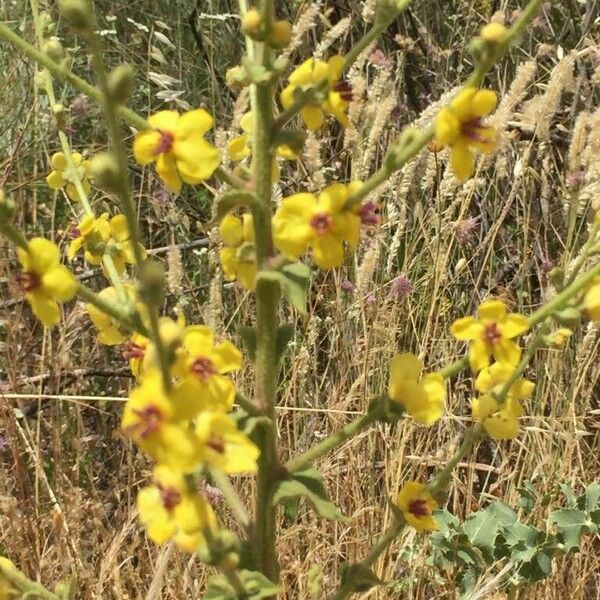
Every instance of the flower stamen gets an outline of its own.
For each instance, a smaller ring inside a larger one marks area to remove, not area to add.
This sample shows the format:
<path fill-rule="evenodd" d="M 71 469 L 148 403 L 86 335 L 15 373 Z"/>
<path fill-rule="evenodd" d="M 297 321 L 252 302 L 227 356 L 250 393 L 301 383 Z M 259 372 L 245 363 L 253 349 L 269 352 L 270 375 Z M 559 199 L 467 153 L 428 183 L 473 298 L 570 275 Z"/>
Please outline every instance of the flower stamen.
<path fill-rule="evenodd" d="M 334 222 L 333 217 L 326 213 L 321 213 L 313 216 L 310 221 L 310 225 L 313 229 L 318 235 L 323 235 L 330 232 L 333 226 Z"/>
<path fill-rule="evenodd" d="M 190 368 L 191 372 L 198 377 L 203 380 L 207 379 L 211 376 L 217 373 L 217 372 L 213 363 L 209 358 L 205 357 L 199 357 L 195 359 Z"/>
<path fill-rule="evenodd" d="M 17 285 L 22 293 L 28 293 L 33 291 L 39 287 L 41 283 L 40 277 L 37 273 L 33 272 L 23 272 L 16 275 L 16 281 Z"/>

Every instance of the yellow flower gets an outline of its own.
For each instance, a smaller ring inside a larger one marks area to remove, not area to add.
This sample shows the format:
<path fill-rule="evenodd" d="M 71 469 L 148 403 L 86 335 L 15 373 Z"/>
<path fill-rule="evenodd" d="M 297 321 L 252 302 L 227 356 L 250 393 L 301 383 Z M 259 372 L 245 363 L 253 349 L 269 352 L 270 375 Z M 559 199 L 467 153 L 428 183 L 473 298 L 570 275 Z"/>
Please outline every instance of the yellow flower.
<path fill-rule="evenodd" d="M 229 474 L 252 473 L 256 471 L 257 467 L 256 462 L 260 452 L 257 446 L 242 432 L 238 430 L 234 422 L 227 416 L 221 413 L 211 412 L 203 412 L 197 418 L 195 424 L 197 434 L 202 447 L 202 462 L 209 467 L 213 467 Z"/>
<path fill-rule="evenodd" d="M 67 255 L 70 261 L 74 258 L 79 250 L 83 247 L 85 259 L 92 265 L 101 265 L 105 252 L 111 256 L 117 272 L 120 276 L 124 272 L 125 264 L 133 264 L 135 260 L 128 224 L 125 215 L 116 215 L 109 220 L 109 213 L 104 213 L 96 219 L 93 215 L 86 215 L 72 232 L 77 236 L 70 243 Z M 142 255 L 146 257 L 146 249 L 140 245 Z"/>
<path fill-rule="evenodd" d="M 282 106 L 286 109 L 293 105 L 297 89 L 306 90 L 317 87 L 325 81 L 329 82 L 329 91 L 326 99 L 319 103 L 306 104 L 300 111 L 300 115 L 306 126 L 313 131 L 321 127 L 325 119 L 325 114 L 332 114 L 342 126 L 347 127 L 349 123 L 346 110 L 352 98 L 352 91 L 350 85 L 341 79 L 344 62 L 344 56 L 337 55 L 332 57 L 326 62 L 316 59 L 309 59 L 303 63 L 290 74 L 288 86 L 281 93 Z"/>
<path fill-rule="evenodd" d="M 473 174 L 475 163 L 474 150 L 478 150 L 486 154 L 492 152 L 496 146 L 496 129 L 484 123 L 484 118 L 491 114 L 497 103 L 497 97 L 495 92 L 491 90 L 479 90 L 473 86 L 461 91 L 448 107 L 444 108 L 439 112 L 435 125 L 435 138 L 437 143 L 442 146 L 450 145 L 451 149 L 451 166 L 456 177 L 461 180 L 466 180 Z"/>
<path fill-rule="evenodd" d="M 517 399 L 511 396 L 507 396 L 506 402 L 501 406 L 491 395 L 486 394 L 472 400 L 472 415 L 474 420 L 482 424 L 487 433 L 495 440 L 513 439 L 518 434 L 519 428 L 519 417 L 523 414 L 523 409 L 519 404 Z"/>
<path fill-rule="evenodd" d="M 220 223 L 219 232 L 225 246 L 220 252 L 219 256 L 225 279 L 229 281 L 238 280 L 243 287 L 248 290 L 254 290 L 257 270 L 255 261 L 253 216 L 246 212 L 241 219 L 231 214 L 227 214 Z"/>
<path fill-rule="evenodd" d="M 496 22 L 492 22 L 482 27 L 480 34 L 481 39 L 489 43 L 499 43 L 505 36 L 507 32 L 506 27 L 502 23 Z"/>
<path fill-rule="evenodd" d="M 589 317 L 592 321 L 600 321 L 600 276 L 593 278 L 591 285 L 586 290 L 583 297 L 582 307 L 587 313 Z"/>
<path fill-rule="evenodd" d="M 148 535 L 155 543 L 162 544 L 172 539 L 178 547 L 185 551 L 192 552 L 196 551 L 200 545 L 205 543 L 203 531 L 208 530 L 214 531 L 217 527 L 216 518 L 208 502 L 197 493 L 189 490 L 183 473 L 163 465 L 159 465 L 154 469 L 153 480 L 153 485 L 144 488 L 138 493 L 137 504 L 140 519 L 147 531 Z"/>
<path fill-rule="evenodd" d="M 438 504 L 427 490 L 425 485 L 418 482 L 410 481 L 404 484 L 397 497 L 396 504 L 401 511 L 407 524 L 413 527 L 418 531 L 433 531 L 439 529 L 432 512 L 438 508 Z"/>
<path fill-rule="evenodd" d="M 251 147 L 251 137 L 253 126 L 253 117 L 250 111 L 242 116 L 240 123 L 240 127 L 244 133 L 240 136 L 234 138 L 227 144 L 227 151 L 231 160 L 236 161 L 241 161 L 251 156 L 252 152 Z M 279 145 L 276 149 L 276 155 L 287 160 L 298 160 L 298 155 L 287 145 Z M 275 182 L 279 179 L 279 167 L 276 158 L 273 158 L 272 173 L 272 181 Z"/>
<path fill-rule="evenodd" d="M 388 388 L 388 395 L 390 399 L 401 404 L 406 411 L 417 421 L 426 425 L 432 425 L 443 415 L 445 407 L 444 401 L 445 395 L 444 378 L 438 373 L 430 373 L 422 376 L 423 363 L 414 354 L 404 353 L 395 356 L 390 363 L 390 376 Z"/>
<path fill-rule="evenodd" d="M 186 472 L 193 470 L 198 466 L 201 456 L 201 448 L 197 436 L 188 426 L 187 422 L 199 413 L 203 400 L 199 397 L 190 395 L 177 384 L 168 394 L 164 391 L 161 373 L 153 369 L 144 374 L 138 386 L 132 389 L 125 407 L 121 424 L 122 431 L 139 445 L 141 449 L 158 462 Z"/>
<path fill-rule="evenodd" d="M 476 390 L 484 394 L 499 394 L 505 383 L 512 375 L 514 371 L 514 366 L 506 363 L 497 362 L 483 369 L 478 375 L 475 382 L 475 386 Z M 529 398 L 533 392 L 535 385 L 534 383 L 524 378 L 520 378 L 514 383 L 513 383 L 508 391 L 508 395 L 516 400 L 521 400 Z"/>
<path fill-rule="evenodd" d="M 86 310 L 92 322 L 98 330 L 98 340 L 101 344 L 108 345 L 116 345 L 126 341 L 126 333 L 123 331 L 120 323 L 93 305 L 88 303 L 86 306 Z M 108 287 L 97 293 L 100 299 L 112 305 L 118 306 L 120 302 L 119 296 L 116 290 L 112 287 Z M 128 296 L 131 301 L 135 301 L 135 292 L 134 287 L 128 284 L 124 284 L 125 289 Z"/>
<path fill-rule="evenodd" d="M 183 393 L 189 397 L 196 399 L 201 405 L 202 410 L 226 412 L 232 408 L 235 397 L 235 386 L 227 374 L 240 369 L 242 365 L 242 354 L 230 341 L 223 341 L 215 345 L 213 332 L 209 327 L 200 325 L 187 326 L 183 334 L 182 351 L 174 368 L 175 372 L 182 380 L 181 386 Z"/>
<path fill-rule="evenodd" d="M 176 321 L 168 317 L 164 316 L 160 317 L 158 323 L 159 333 L 162 343 L 170 354 L 173 363 L 182 358 L 184 351 L 181 345 L 186 328 L 185 317 L 181 312 Z M 143 346 L 143 354 L 139 361 L 132 368 L 132 373 L 134 368 L 138 370 L 140 374 L 154 368 L 158 369 L 160 365 L 159 359 L 156 347 L 150 340 L 146 340 L 143 336 L 137 336 L 137 346 Z M 140 348 L 132 348 L 134 354 L 140 354 Z"/>
<path fill-rule="evenodd" d="M 322 268 L 327 269 L 341 265 L 344 255 L 344 240 L 351 251 L 355 250 L 359 240 L 360 230 L 360 216 L 353 211 L 345 208 L 346 202 L 351 194 L 350 186 L 337 183 L 327 187 L 317 197 L 308 193 L 300 193 L 283 199 L 272 220 L 274 242 L 277 249 L 289 258 L 297 259 L 312 246 L 313 261 Z"/>
<path fill-rule="evenodd" d="M 16 277 L 17 284 L 24 295 L 36 317 L 47 327 L 55 325 L 60 319 L 59 304 L 72 299 L 77 291 L 77 282 L 72 273 L 64 266 L 60 264 L 60 252 L 57 246 L 51 241 L 41 238 L 33 238 L 28 244 L 27 249 L 17 248 L 17 255 L 22 271 Z"/>
<path fill-rule="evenodd" d="M 451 334 L 458 340 L 468 340 L 472 341 L 469 351 L 469 362 L 473 371 L 477 372 L 486 367 L 490 364 L 490 355 L 494 357 L 496 361 L 514 365 L 518 364 L 521 354 L 521 350 L 517 343 L 511 340 L 530 329 L 525 316 L 515 313 L 508 314 L 505 304 L 499 300 L 490 300 L 479 305 L 479 319 L 470 316 L 459 319 L 453 323 L 450 329 Z"/>
<path fill-rule="evenodd" d="M 129 361 L 130 369 L 135 378 L 139 380 L 145 371 L 145 358 L 147 354 L 147 349 L 151 342 L 145 337 L 138 333 L 134 333 L 129 340 L 125 341 L 122 351 L 122 356 Z"/>
<path fill-rule="evenodd" d="M 77 152 L 71 153 L 70 157 L 74 165 L 74 169 L 69 166 L 66 156 L 63 152 L 57 152 L 51 158 L 51 162 L 53 169 L 49 174 L 46 179 L 48 186 L 54 190 L 58 190 L 64 187 L 69 198 L 75 201 L 81 200 L 75 184 L 76 181 L 80 181 L 86 196 L 90 194 L 91 190 L 91 186 L 89 181 L 90 173 L 90 160 L 84 160 L 81 154 Z"/>
<path fill-rule="evenodd" d="M 548 337 L 550 345 L 556 348 L 563 348 L 565 345 L 568 338 L 573 334 L 572 330 L 568 328 L 562 327 L 551 333 Z"/>
<path fill-rule="evenodd" d="M 135 160 L 143 166 L 155 161 L 158 174 L 169 190 L 177 193 L 181 190 L 182 182 L 189 184 L 196 184 L 210 178 L 221 162 L 217 149 L 205 140 L 203 136 L 212 127 L 213 119 L 204 109 L 197 109 L 181 115 L 175 111 L 161 111 L 147 119 L 151 129 L 142 131 L 135 136 L 133 147 Z"/>

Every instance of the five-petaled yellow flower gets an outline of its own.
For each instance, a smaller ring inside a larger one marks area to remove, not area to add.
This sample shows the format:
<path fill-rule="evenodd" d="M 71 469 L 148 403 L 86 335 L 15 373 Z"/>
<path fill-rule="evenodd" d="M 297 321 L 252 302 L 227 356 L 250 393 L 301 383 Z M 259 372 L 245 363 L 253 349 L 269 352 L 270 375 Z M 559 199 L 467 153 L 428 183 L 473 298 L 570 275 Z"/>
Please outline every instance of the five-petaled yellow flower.
<path fill-rule="evenodd" d="M 316 197 L 309 193 L 300 193 L 283 199 L 272 220 L 274 243 L 278 250 L 289 258 L 297 259 L 311 247 L 314 262 L 322 268 L 329 269 L 341 265 L 344 255 L 344 241 L 351 251 L 355 250 L 359 240 L 361 217 L 354 211 L 346 208 L 346 203 L 352 192 L 350 186 L 337 183 L 327 187 Z"/>
<path fill-rule="evenodd" d="M 475 160 L 474 149 L 487 154 L 492 152 L 496 146 L 496 130 L 485 123 L 485 117 L 489 116 L 497 104 L 497 94 L 491 90 L 480 90 L 474 87 L 470 87 L 461 91 L 453 101 L 439 112 L 435 125 L 435 139 L 440 146 L 451 146 L 451 166 L 456 177 L 461 180 L 466 180 L 472 175 L 475 167 Z"/>
<path fill-rule="evenodd" d="M 432 425 L 443 415 L 445 407 L 444 401 L 445 395 L 444 378 L 438 373 L 430 373 L 422 375 L 423 364 L 419 358 L 413 354 L 405 353 L 394 356 L 390 364 L 390 375 L 388 389 L 388 395 L 390 399 L 401 404 L 406 411 L 417 421 L 426 425 Z"/>
<path fill-rule="evenodd" d="M 227 412 L 232 408 L 235 397 L 235 388 L 232 381 L 226 374 L 240 369 L 242 365 L 242 354 L 228 339 L 215 344 L 213 331 L 209 327 L 201 325 L 187 326 L 183 335 L 182 350 L 173 369 L 181 381 L 181 386 L 182 393 L 198 402 L 202 411 L 210 411 Z"/>
<path fill-rule="evenodd" d="M 438 508 L 438 504 L 427 490 L 426 486 L 418 482 L 410 481 L 404 484 L 396 499 L 396 504 L 402 512 L 406 523 L 419 531 L 433 531 L 439 529 L 432 512 Z"/>
<path fill-rule="evenodd" d="M 17 256 L 21 267 L 21 271 L 16 278 L 17 285 L 24 295 L 36 317 L 47 327 L 55 325 L 60 319 L 59 304 L 71 300 L 77 291 L 77 283 L 72 273 L 64 266 L 60 264 L 60 252 L 57 246 L 51 241 L 41 238 L 34 238 L 28 242 L 27 248 L 17 248 Z"/>
<path fill-rule="evenodd" d="M 475 389 L 484 394 L 499 394 L 503 388 L 506 381 L 508 381 L 514 372 L 514 366 L 506 363 L 496 362 L 480 371 L 475 382 Z M 519 400 L 528 399 L 533 392 L 535 385 L 533 382 L 521 377 L 514 382 L 508 390 L 507 395 Z"/>
<path fill-rule="evenodd" d="M 77 152 L 71 153 L 70 156 L 74 167 L 70 166 L 64 152 L 57 152 L 51 158 L 51 162 L 53 169 L 49 174 L 46 179 L 48 186 L 54 190 L 58 190 L 64 187 L 69 198 L 75 201 L 79 201 L 80 199 L 75 182 L 79 181 L 86 196 L 91 192 L 91 186 L 89 181 L 91 161 L 84 160 L 81 154 Z"/>
<path fill-rule="evenodd" d="M 201 456 L 201 446 L 195 433 L 188 427 L 187 422 L 200 412 L 202 399 L 188 394 L 176 384 L 168 394 L 164 389 L 160 372 L 156 370 L 149 370 L 143 377 L 139 385 L 130 391 L 128 400 L 125 406 L 121 424 L 122 431 L 138 444 L 143 451 L 160 463 L 187 472 L 193 470 L 198 466 Z"/>
<path fill-rule="evenodd" d="M 478 305 L 479 319 L 470 316 L 459 319 L 451 325 L 450 332 L 456 339 L 471 341 L 468 358 L 472 371 L 477 372 L 488 366 L 492 355 L 496 361 L 514 365 L 518 364 L 521 354 L 520 346 L 512 340 L 527 331 L 529 327 L 526 317 L 516 313 L 507 314 L 506 304 L 499 300 L 490 300 Z"/>
<path fill-rule="evenodd" d="M 519 417 L 523 414 L 523 410 L 517 399 L 511 396 L 507 396 L 506 400 L 503 404 L 499 404 L 495 398 L 488 394 L 484 394 L 478 398 L 473 399 L 471 403 L 472 407 L 472 415 L 474 420 L 482 424 L 489 436 L 496 440 L 500 440 L 513 439 L 518 434 L 519 428 Z"/>
<path fill-rule="evenodd" d="M 229 281 L 238 280 L 243 287 L 248 290 L 254 290 L 257 271 L 255 259 L 253 218 L 250 213 L 244 213 L 241 218 L 228 213 L 222 220 L 219 227 L 219 232 L 224 245 L 219 254 L 221 264 L 225 278 Z"/>
<path fill-rule="evenodd" d="M 196 184 L 210 178 L 221 162 L 217 149 L 204 139 L 204 134 L 212 127 L 213 119 L 204 109 L 198 109 L 180 115 L 178 112 L 169 110 L 161 111 L 149 117 L 148 122 L 151 128 L 140 132 L 134 137 L 133 150 L 136 161 L 143 166 L 155 161 L 158 174 L 169 190 L 177 193 L 181 190 L 182 182 L 189 184 Z"/>
<path fill-rule="evenodd" d="M 600 321 L 600 276 L 594 278 L 590 286 L 586 290 L 583 296 L 582 307 L 586 312 L 590 319 L 594 321 Z"/>
<path fill-rule="evenodd" d="M 153 485 L 144 488 L 138 493 L 137 504 L 140 519 L 147 531 L 148 535 L 155 543 L 162 544 L 172 539 L 178 547 L 185 551 L 192 552 L 196 551 L 201 544 L 205 543 L 203 532 L 207 530 L 216 530 L 217 524 L 216 518 L 208 502 L 196 492 L 189 490 L 183 472 L 159 464 L 154 470 L 153 477 Z"/>
<path fill-rule="evenodd" d="M 216 412 L 202 412 L 195 421 L 196 432 L 202 448 L 202 462 L 206 465 L 217 469 L 229 474 L 248 473 L 256 472 L 257 467 L 256 462 L 260 453 L 258 448 L 242 431 L 238 430 L 232 419 L 224 414 Z"/>
<path fill-rule="evenodd" d="M 326 98 L 322 102 L 306 104 L 300 111 L 300 115 L 306 126 L 313 131 L 321 127 L 325 119 L 325 114 L 332 114 L 342 126 L 347 127 L 349 123 L 346 110 L 352 98 L 352 90 L 350 85 L 341 79 L 345 58 L 339 54 L 330 58 L 327 62 L 317 59 L 308 59 L 293 71 L 289 77 L 289 84 L 281 93 L 282 106 L 286 109 L 293 105 L 297 89 L 306 90 L 317 87 L 325 81 L 329 82 L 329 91 Z"/>

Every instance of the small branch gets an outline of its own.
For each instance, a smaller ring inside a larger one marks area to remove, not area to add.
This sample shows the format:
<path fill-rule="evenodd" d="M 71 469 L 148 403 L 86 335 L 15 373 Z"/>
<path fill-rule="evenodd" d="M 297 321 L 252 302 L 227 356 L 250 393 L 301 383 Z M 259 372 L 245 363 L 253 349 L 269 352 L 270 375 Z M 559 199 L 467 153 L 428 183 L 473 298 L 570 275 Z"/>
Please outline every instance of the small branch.
<path fill-rule="evenodd" d="M 228 476 L 218 469 L 210 469 L 209 472 L 215 484 L 220 490 L 222 493 L 224 498 L 231 509 L 235 517 L 241 526 L 246 530 L 248 530 L 250 526 L 251 520 L 244 505 L 233 486 Z"/>

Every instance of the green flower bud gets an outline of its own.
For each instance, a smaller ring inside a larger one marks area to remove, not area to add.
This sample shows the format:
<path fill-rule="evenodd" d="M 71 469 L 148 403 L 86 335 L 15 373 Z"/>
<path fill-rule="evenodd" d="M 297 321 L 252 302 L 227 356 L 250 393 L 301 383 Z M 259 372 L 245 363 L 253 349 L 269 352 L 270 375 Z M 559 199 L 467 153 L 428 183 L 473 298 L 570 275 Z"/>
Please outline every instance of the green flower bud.
<path fill-rule="evenodd" d="M 146 302 L 155 306 L 162 305 L 164 298 L 164 292 L 166 284 L 165 270 L 162 264 L 156 261 L 149 260 L 144 263 L 142 271 L 139 292 L 140 297 Z"/>
<path fill-rule="evenodd" d="M 60 9 L 63 15 L 74 29 L 82 33 L 94 31 L 96 24 L 92 8 L 88 0 L 60 0 Z"/>
<path fill-rule="evenodd" d="M 59 39 L 55 37 L 50 37 L 44 44 L 42 49 L 44 53 L 56 63 L 60 63 L 65 56 L 65 52 L 63 47 Z"/>
<path fill-rule="evenodd" d="M 16 207 L 13 200 L 5 194 L 3 190 L 0 190 L 0 223 L 7 224 L 12 222 L 16 213 Z"/>
<path fill-rule="evenodd" d="M 134 81 L 134 71 L 130 64 L 125 63 L 118 66 L 112 70 L 108 77 L 108 92 L 111 99 L 118 104 L 125 104 L 130 97 Z"/>
<path fill-rule="evenodd" d="M 114 192 L 118 191 L 120 184 L 119 164 L 113 154 L 107 152 L 98 154 L 92 159 L 90 168 L 92 176 L 97 185 L 103 189 L 110 192 Z"/>
<path fill-rule="evenodd" d="M 261 14 L 255 9 L 251 9 L 246 12 L 242 18 L 242 32 L 246 35 L 254 39 L 257 39 L 263 24 Z"/>
<path fill-rule="evenodd" d="M 268 39 L 268 44 L 277 49 L 282 49 L 289 45 L 292 37 L 292 26 L 288 21 L 282 20 L 273 22 Z"/>
<path fill-rule="evenodd" d="M 562 325 L 569 327 L 575 326 L 580 322 L 581 318 L 581 312 L 577 308 L 573 307 L 568 307 L 556 312 L 554 316 L 558 322 Z"/>
<path fill-rule="evenodd" d="M 68 116 L 67 112 L 65 108 L 62 104 L 57 103 L 52 106 L 52 113 L 56 120 L 58 128 L 64 130 L 68 123 Z"/>

